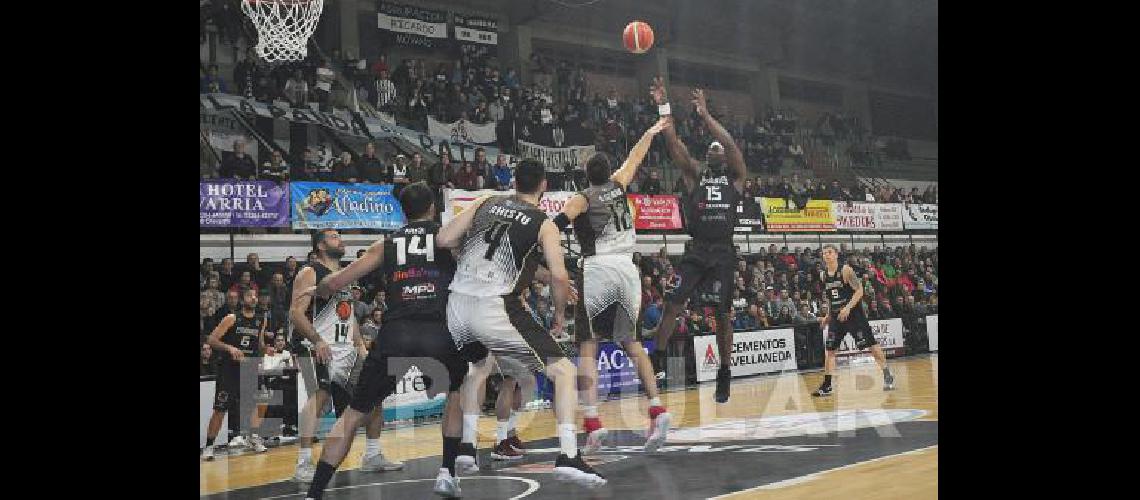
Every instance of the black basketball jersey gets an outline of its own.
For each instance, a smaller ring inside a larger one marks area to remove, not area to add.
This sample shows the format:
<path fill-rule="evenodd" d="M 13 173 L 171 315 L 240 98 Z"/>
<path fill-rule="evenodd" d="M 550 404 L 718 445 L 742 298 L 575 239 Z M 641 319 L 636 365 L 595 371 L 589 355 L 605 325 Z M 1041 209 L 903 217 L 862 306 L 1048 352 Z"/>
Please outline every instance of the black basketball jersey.
<path fill-rule="evenodd" d="M 435 243 L 440 226 L 433 221 L 413 221 L 392 233 L 385 243 L 383 273 L 386 278 L 386 302 L 388 307 L 385 319 L 411 318 L 424 319 L 436 319 L 444 317 L 449 284 L 454 276 L 456 263 L 449 249 L 437 247 Z"/>
<path fill-rule="evenodd" d="M 826 265 L 822 270 L 824 286 L 824 294 L 830 306 L 830 314 L 837 314 L 839 310 L 847 305 L 854 294 L 854 288 L 844 281 L 842 274 L 843 265 L 840 265 L 834 275 L 827 272 Z M 857 307 L 852 310 L 853 314 L 862 312 L 862 308 Z"/>
<path fill-rule="evenodd" d="M 513 295 L 517 294 L 532 281 L 534 272 L 540 258 L 539 231 L 547 216 L 542 210 L 513 196 L 494 196 L 484 201 L 476 213 L 471 227 L 465 235 L 461 247 L 455 275 L 449 290 L 469 295 L 483 297 Z"/>
<path fill-rule="evenodd" d="M 580 193 L 587 200 L 587 207 L 574 221 L 574 231 L 580 245 L 582 257 L 587 257 L 599 254 L 632 254 L 635 247 L 635 234 L 633 226 L 633 217 L 630 212 L 626 196 L 626 190 L 619 184 L 613 181 L 609 181 L 601 185 L 589 187 Z"/>
<path fill-rule="evenodd" d="M 263 314 L 255 312 L 253 317 L 249 318 L 245 316 L 242 310 L 238 310 L 235 314 L 236 320 L 234 324 L 223 334 L 222 341 L 227 344 L 237 348 L 242 351 L 245 356 L 258 356 L 260 351 L 260 345 L 259 338 L 265 319 Z"/>
<path fill-rule="evenodd" d="M 717 176 L 707 169 L 699 179 L 697 185 L 685 196 L 686 222 L 689 235 L 695 239 L 714 242 L 731 242 L 737 219 L 736 208 L 742 196 L 736 189 L 731 178 L 727 173 Z"/>

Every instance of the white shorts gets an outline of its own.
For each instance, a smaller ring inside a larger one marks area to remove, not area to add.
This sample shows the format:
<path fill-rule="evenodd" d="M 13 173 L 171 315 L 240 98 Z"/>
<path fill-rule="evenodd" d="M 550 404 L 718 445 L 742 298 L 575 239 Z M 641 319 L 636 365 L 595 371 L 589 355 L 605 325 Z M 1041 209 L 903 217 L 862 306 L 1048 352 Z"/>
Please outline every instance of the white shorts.
<path fill-rule="evenodd" d="M 580 299 L 576 311 L 577 336 L 578 340 L 611 340 L 615 342 L 638 340 L 638 322 L 642 291 L 639 271 L 628 255 L 598 255 L 584 258 L 581 283 L 579 287 Z"/>
<path fill-rule="evenodd" d="M 453 292 L 448 297 L 447 314 L 448 328 L 458 349 L 462 351 L 470 344 L 481 343 L 499 358 L 511 358 L 521 364 L 526 370 L 544 372 L 547 365 L 568 356 L 545 328 L 536 321 L 517 296 L 503 296 L 479 297 Z"/>

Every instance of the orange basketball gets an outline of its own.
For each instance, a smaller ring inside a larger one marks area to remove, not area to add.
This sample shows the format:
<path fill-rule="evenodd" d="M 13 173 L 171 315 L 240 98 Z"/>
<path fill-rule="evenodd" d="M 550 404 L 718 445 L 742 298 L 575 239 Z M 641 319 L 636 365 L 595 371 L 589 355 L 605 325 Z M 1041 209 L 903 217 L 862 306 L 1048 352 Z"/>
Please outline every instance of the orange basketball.
<path fill-rule="evenodd" d="M 633 21 L 626 25 L 623 34 L 623 41 L 626 49 L 633 53 L 640 54 L 645 52 L 650 49 L 654 41 L 654 34 L 650 25 L 642 21 Z"/>

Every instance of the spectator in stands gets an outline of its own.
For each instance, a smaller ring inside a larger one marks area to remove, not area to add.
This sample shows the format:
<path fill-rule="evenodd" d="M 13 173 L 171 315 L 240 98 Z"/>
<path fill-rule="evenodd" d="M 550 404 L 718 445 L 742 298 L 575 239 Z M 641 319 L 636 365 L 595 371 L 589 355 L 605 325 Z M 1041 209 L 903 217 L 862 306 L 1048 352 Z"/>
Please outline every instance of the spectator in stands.
<path fill-rule="evenodd" d="M 643 315 L 643 328 L 646 330 L 651 330 L 656 329 L 660 322 L 662 311 L 662 299 L 658 296 L 657 299 L 646 305 Z"/>
<path fill-rule="evenodd" d="M 649 171 L 649 177 L 641 187 L 639 192 L 650 195 L 658 195 L 662 194 L 662 189 L 657 170 L 654 169 Z"/>
<path fill-rule="evenodd" d="M 736 331 L 752 330 L 758 328 L 758 325 L 754 311 L 758 309 L 756 305 L 752 305 L 745 309 L 743 308 L 735 312 L 733 323 L 733 329 Z"/>
<path fill-rule="evenodd" d="M 462 168 L 451 178 L 451 183 L 455 188 L 467 190 L 474 190 L 478 189 L 478 181 L 479 179 L 472 165 L 468 162 L 464 162 Z"/>
<path fill-rule="evenodd" d="M 337 161 L 333 164 L 332 169 L 333 180 L 336 182 L 342 182 L 355 183 L 360 181 L 360 176 L 352 160 L 351 152 L 345 151 L 341 155 Z"/>
<path fill-rule="evenodd" d="M 396 85 L 389 77 L 387 69 L 378 71 L 379 77 L 376 82 L 376 104 L 377 110 L 393 113 L 398 93 Z"/>
<path fill-rule="evenodd" d="M 289 180 L 289 167 L 285 162 L 281 152 L 277 150 L 273 150 L 271 156 L 271 160 L 267 162 L 263 163 L 262 167 L 258 174 L 258 178 L 264 180 L 270 180 L 278 182 L 283 182 Z"/>
<path fill-rule="evenodd" d="M 309 91 L 309 87 L 303 76 L 302 71 L 299 69 L 294 72 L 293 76 L 289 78 L 284 87 L 283 93 L 285 97 L 293 107 L 305 107 L 308 101 Z"/>
<path fill-rule="evenodd" d="M 228 91 L 227 87 L 223 79 L 218 74 L 218 67 L 215 63 L 208 66 L 207 75 L 200 80 L 200 93 L 227 93 Z"/>
<path fill-rule="evenodd" d="M 779 313 L 775 323 L 778 325 L 791 325 L 795 323 L 796 319 L 792 312 L 792 307 L 788 305 L 781 305 L 779 309 Z"/>
<path fill-rule="evenodd" d="M 271 303 L 274 308 L 284 310 L 288 309 L 291 301 L 291 288 L 287 285 L 283 272 L 273 272 L 267 292 L 271 299 Z"/>
<path fill-rule="evenodd" d="M 365 343 L 368 344 L 372 342 L 377 338 L 382 325 L 383 315 L 384 311 L 378 308 L 373 308 L 370 312 L 368 318 L 361 327 L 361 332 L 365 340 Z M 370 351 L 373 347 L 369 347 Z"/>
<path fill-rule="evenodd" d="M 238 52 L 239 59 L 234 68 L 233 77 L 233 81 L 238 94 L 248 98 L 253 98 L 253 86 L 255 70 L 255 65 L 253 60 L 256 56 L 253 54 L 252 49 L 248 52 Z"/>
<path fill-rule="evenodd" d="M 205 376 L 214 375 L 215 373 L 214 365 L 212 359 L 212 349 L 208 343 L 206 343 L 202 340 L 200 354 L 200 377 Z"/>
<path fill-rule="evenodd" d="M 493 189 L 502 190 L 513 189 L 513 174 L 507 164 L 507 159 L 505 155 L 500 154 L 497 159 L 497 163 L 493 168 L 492 177 L 494 181 Z"/>
<path fill-rule="evenodd" d="M 379 79 L 385 79 L 390 71 L 386 54 L 380 54 L 377 59 L 372 65 L 370 69 L 373 74 Z"/>
<path fill-rule="evenodd" d="M 407 180 L 409 183 L 422 182 L 426 182 L 428 179 L 428 168 L 424 165 L 422 155 L 418 152 L 413 153 L 412 162 L 407 169 Z"/>
<path fill-rule="evenodd" d="M 363 300 L 363 288 L 357 285 L 350 286 L 350 291 L 352 295 L 354 314 L 357 320 L 358 324 L 363 324 L 371 312 L 372 308 L 371 304 L 365 303 Z"/>
<path fill-rule="evenodd" d="M 356 165 L 356 169 L 363 182 L 378 184 L 384 184 L 391 181 L 387 177 L 387 169 L 376 155 L 376 148 L 374 143 L 370 141 L 365 146 L 365 152 L 359 159 Z"/>
<path fill-rule="evenodd" d="M 231 258 L 222 258 L 221 267 L 218 271 L 220 280 L 220 288 L 227 291 L 233 283 L 237 281 L 237 275 Z"/>
<path fill-rule="evenodd" d="M 248 270 L 241 271 L 239 280 L 230 287 L 229 292 L 236 292 L 240 293 L 240 291 L 246 288 L 251 288 L 256 291 L 259 291 L 259 286 L 252 279 L 252 273 Z"/>
<path fill-rule="evenodd" d="M 263 266 L 260 262 L 259 255 L 255 252 L 250 252 L 246 257 L 245 269 L 251 271 L 253 280 L 258 286 L 263 288 L 269 283 L 272 273 L 269 269 Z"/>
<path fill-rule="evenodd" d="M 256 170 L 256 166 L 252 158 L 245 153 L 245 142 L 239 139 L 234 141 L 232 154 L 224 155 L 220 172 L 221 178 L 233 178 L 245 180 L 251 180 L 255 178 Z"/>
<path fill-rule="evenodd" d="M 211 271 L 211 275 L 207 279 L 206 289 L 202 291 L 210 300 L 211 307 L 215 310 L 223 305 L 225 301 L 225 295 L 221 290 L 221 283 L 216 271 Z"/>
<path fill-rule="evenodd" d="M 801 323 L 811 323 L 816 322 L 818 318 L 812 311 L 810 305 L 805 302 L 800 307 L 797 317 L 797 321 Z"/>
<path fill-rule="evenodd" d="M 200 293 L 200 340 L 202 340 L 212 331 L 213 325 L 211 320 L 219 308 L 214 303 L 210 293 L 204 291 Z"/>

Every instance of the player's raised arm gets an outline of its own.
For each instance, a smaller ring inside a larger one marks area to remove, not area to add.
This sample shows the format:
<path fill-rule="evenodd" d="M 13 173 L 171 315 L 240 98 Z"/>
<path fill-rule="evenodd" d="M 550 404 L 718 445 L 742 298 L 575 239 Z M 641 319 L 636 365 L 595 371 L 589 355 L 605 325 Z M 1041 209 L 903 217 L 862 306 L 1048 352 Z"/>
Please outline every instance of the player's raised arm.
<path fill-rule="evenodd" d="M 738 191 L 742 190 L 746 173 L 746 169 L 741 150 L 727 130 L 708 111 L 706 98 L 702 89 L 693 89 L 692 94 L 692 102 L 698 113 L 704 121 L 710 132 L 714 137 L 725 149 L 725 160 L 733 177 L 733 181 Z"/>
<path fill-rule="evenodd" d="M 691 188 L 695 184 L 700 168 L 698 164 L 690 155 L 687 148 L 677 135 L 674 127 L 668 126 L 664 129 L 667 148 L 672 162 L 680 169 L 687 186 Z M 658 76 L 654 80 L 650 92 L 655 102 L 659 106 L 666 105 L 668 101 L 662 77 Z"/>
<path fill-rule="evenodd" d="M 642 163 L 652 143 L 653 137 L 671 125 L 672 118 L 669 116 L 661 116 L 659 120 L 644 133 L 638 142 L 634 145 L 625 161 L 619 169 L 611 176 L 611 180 L 620 184 L 623 188 L 627 187 L 632 180 L 638 168 Z"/>
<path fill-rule="evenodd" d="M 359 259 L 343 268 L 326 276 L 318 285 L 314 295 L 321 297 L 329 297 L 335 290 L 339 290 L 360 279 L 381 266 L 384 256 L 384 247 L 385 239 L 382 238 L 373 243 Z"/>

